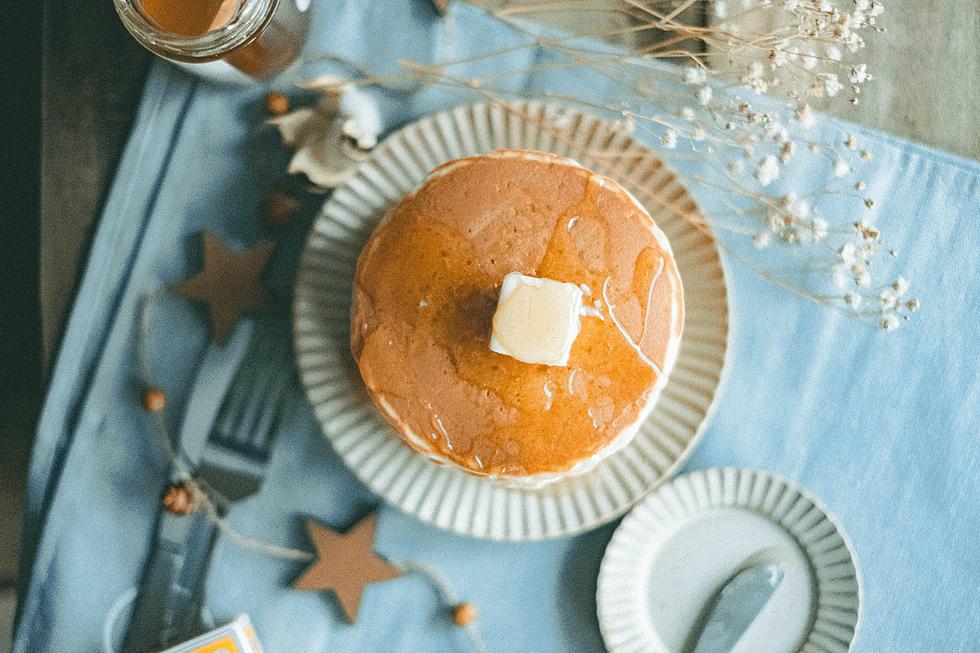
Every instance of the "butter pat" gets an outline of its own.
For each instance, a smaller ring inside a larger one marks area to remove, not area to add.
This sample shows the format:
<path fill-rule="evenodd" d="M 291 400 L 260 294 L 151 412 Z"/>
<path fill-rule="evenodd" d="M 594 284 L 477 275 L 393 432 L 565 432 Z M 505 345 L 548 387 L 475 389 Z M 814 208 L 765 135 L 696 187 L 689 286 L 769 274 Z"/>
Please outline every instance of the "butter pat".
<path fill-rule="evenodd" d="M 566 366 L 573 343 L 579 332 L 583 290 L 575 284 L 556 281 L 551 279 L 531 277 L 513 271 L 504 277 L 496 310 L 493 319 L 490 349 L 497 353 L 510 356 L 525 363 L 558 366 Z"/>

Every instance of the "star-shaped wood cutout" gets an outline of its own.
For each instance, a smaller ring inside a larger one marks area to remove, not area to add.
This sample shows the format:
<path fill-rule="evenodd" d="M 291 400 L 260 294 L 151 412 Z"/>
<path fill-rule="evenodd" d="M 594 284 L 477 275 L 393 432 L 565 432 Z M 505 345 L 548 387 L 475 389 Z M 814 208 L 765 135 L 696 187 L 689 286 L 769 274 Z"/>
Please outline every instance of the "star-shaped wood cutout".
<path fill-rule="evenodd" d="M 215 340 L 221 343 L 225 342 L 233 327 L 242 314 L 259 308 L 267 301 L 267 294 L 261 283 L 261 274 L 273 251 L 273 242 L 264 242 L 242 253 L 233 253 L 211 231 L 204 231 L 203 236 L 204 269 L 197 274 L 171 287 L 172 291 L 182 296 L 203 302 L 208 305 L 212 334 Z"/>
<path fill-rule="evenodd" d="M 371 583 L 395 579 L 403 575 L 401 571 L 376 554 L 373 549 L 373 543 L 377 520 L 377 513 L 373 513 L 360 521 L 343 534 L 338 533 L 312 521 L 307 521 L 307 530 L 317 553 L 317 560 L 293 583 L 293 588 L 304 590 L 331 590 L 335 593 L 349 623 L 354 623 L 365 586 Z"/>

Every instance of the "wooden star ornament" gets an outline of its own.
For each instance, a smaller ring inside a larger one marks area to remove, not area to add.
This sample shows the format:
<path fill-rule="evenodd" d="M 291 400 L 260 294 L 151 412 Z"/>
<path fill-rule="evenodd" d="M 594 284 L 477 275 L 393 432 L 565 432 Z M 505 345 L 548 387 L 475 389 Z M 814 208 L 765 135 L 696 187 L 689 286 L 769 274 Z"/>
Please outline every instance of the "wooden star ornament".
<path fill-rule="evenodd" d="M 307 528 L 310 538 L 316 549 L 316 561 L 293 583 L 293 588 L 304 590 L 333 590 L 349 623 L 355 622 L 362 594 L 366 586 L 371 583 L 390 580 L 400 577 L 404 573 L 374 552 L 373 545 L 378 513 L 373 513 L 360 521 L 342 535 L 313 521 L 307 521 Z"/>
<path fill-rule="evenodd" d="M 199 273 L 170 288 L 176 294 L 205 303 L 208 307 L 213 338 L 220 343 L 225 342 L 233 327 L 242 314 L 258 309 L 267 302 L 267 294 L 261 283 L 261 274 L 273 251 L 273 242 L 264 242 L 241 253 L 233 253 L 212 232 L 204 231 L 203 236 L 204 269 Z"/>

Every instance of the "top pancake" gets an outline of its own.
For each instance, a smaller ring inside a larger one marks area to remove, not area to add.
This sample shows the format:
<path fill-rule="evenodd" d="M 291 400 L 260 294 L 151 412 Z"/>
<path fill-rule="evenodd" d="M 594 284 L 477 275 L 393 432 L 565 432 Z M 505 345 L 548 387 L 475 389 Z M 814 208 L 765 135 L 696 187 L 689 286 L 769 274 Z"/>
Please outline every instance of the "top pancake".
<path fill-rule="evenodd" d="M 683 298 L 680 278 L 667 241 L 648 214 L 617 183 L 555 155 L 517 151 L 501 151 L 451 162 L 435 170 L 417 192 L 404 198 L 379 225 L 359 258 L 354 287 L 351 348 L 370 397 L 410 445 L 434 458 L 452 462 L 473 473 L 510 477 L 562 474 L 596 459 L 623 435 L 630 435 L 664 381 L 677 351 L 683 320 Z M 527 364 L 489 350 L 491 322 L 503 276 L 514 271 L 581 285 L 594 315 L 584 315 L 566 367 Z"/>

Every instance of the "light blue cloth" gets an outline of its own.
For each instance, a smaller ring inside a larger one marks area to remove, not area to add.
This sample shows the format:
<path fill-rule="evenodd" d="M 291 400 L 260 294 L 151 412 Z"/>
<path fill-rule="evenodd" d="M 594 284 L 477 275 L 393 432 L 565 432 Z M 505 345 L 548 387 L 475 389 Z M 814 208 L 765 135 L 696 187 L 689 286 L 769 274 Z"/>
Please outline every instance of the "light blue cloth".
<path fill-rule="evenodd" d="M 878 224 L 885 228 L 924 307 L 911 324 L 888 336 L 781 291 L 738 264 L 730 265 L 733 317 L 731 369 L 713 423 L 687 468 L 734 465 L 764 468 L 798 482 L 820 497 L 846 528 L 858 553 L 864 581 L 863 623 L 854 651 L 980 651 L 980 291 L 980 165 L 849 125 L 875 155 L 864 176 L 878 203 Z M 145 295 L 187 276 L 201 264 L 198 232 L 207 227 L 239 247 L 259 240 L 258 199 L 284 169 L 285 156 L 273 131 L 259 128 L 261 91 L 208 86 L 161 62 L 152 68 L 143 102 L 99 226 L 41 420 L 31 471 L 20 616 L 14 652 L 100 652 L 107 613 L 140 576 L 167 470 L 150 420 L 139 407 L 136 341 L 137 313 Z M 532 544 L 504 544 L 466 539 L 439 531 L 389 508 L 382 508 L 377 548 L 392 560 L 418 560 L 439 568 L 480 611 L 479 623 L 490 651 L 596 651 L 602 649 L 595 613 L 595 576 L 613 525 L 582 536 Z M 466 650 L 460 634 L 435 615 L 435 599 L 422 579 L 409 577 L 368 589 L 357 625 L 345 625 L 329 597 L 287 589 L 302 565 L 267 558 L 221 541 L 208 582 L 208 607 L 218 619 L 249 612 L 269 653 Z M 307 515 L 344 528 L 377 502 L 332 453 L 297 387 L 261 494 L 232 510 L 234 526 L 266 541 L 306 547 L 301 518 Z M 521 39 L 472 7 L 457 5 L 451 23 L 436 21 L 426 3 L 415 0 L 331 0 L 318 5 L 317 44 L 351 60 L 393 70 L 396 60 L 461 57 Z M 170 414 L 179 416 L 207 340 L 203 311 L 175 298 L 160 302 L 153 325 L 153 364 L 170 400 Z M 441 88 L 386 99 L 388 127 L 463 100 Z M 270 277 L 286 293 L 303 236 L 301 225 L 287 234 Z M 569 90 L 588 95 L 600 81 L 568 72 Z M 538 90 L 556 79 L 519 74 L 509 83 Z M 508 68 L 532 66 L 535 54 L 509 54 Z M 830 121 L 820 128 L 836 139 L 845 127 Z M 470 64 L 468 72 L 493 70 L 496 63 Z"/>

